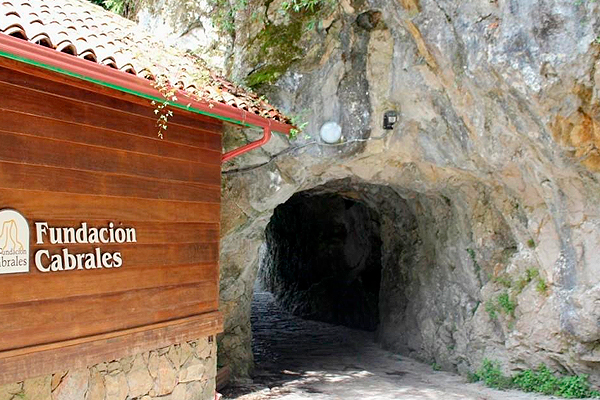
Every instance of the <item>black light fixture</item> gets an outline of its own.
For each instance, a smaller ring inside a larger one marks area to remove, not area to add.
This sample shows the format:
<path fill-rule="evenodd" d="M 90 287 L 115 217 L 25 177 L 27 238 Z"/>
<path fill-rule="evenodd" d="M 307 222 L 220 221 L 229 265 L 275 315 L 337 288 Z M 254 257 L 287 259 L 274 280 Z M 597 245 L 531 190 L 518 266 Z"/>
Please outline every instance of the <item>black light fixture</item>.
<path fill-rule="evenodd" d="M 391 110 L 384 113 L 383 126 L 384 130 L 393 130 L 394 126 L 398 119 L 398 115 L 396 111 Z"/>

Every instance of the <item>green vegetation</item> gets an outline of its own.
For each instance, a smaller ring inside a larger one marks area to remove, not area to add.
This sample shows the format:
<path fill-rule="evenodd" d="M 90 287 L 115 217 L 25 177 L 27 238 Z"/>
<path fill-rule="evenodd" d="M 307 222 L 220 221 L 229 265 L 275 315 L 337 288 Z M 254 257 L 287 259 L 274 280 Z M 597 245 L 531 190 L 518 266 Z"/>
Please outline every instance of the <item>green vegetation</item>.
<path fill-rule="evenodd" d="M 548 287 L 546 282 L 541 278 L 540 278 L 536 286 L 536 289 L 538 293 L 545 295 L 547 294 Z"/>
<path fill-rule="evenodd" d="M 548 286 L 544 279 L 540 275 L 538 269 L 534 268 L 528 268 L 525 272 L 524 276 L 520 277 L 516 284 L 515 290 L 516 288 L 517 295 L 521 293 L 524 288 L 532 281 L 537 280 L 536 289 L 540 294 L 547 295 Z"/>
<path fill-rule="evenodd" d="M 108 10 L 126 17 L 131 17 L 134 15 L 138 5 L 136 0 L 88 0 L 95 4 L 99 5 Z"/>
<path fill-rule="evenodd" d="M 290 130 L 289 139 L 293 140 L 296 139 L 299 133 L 303 132 L 307 125 L 308 125 L 308 121 L 306 121 L 307 115 L 308 114 L 307 110 L 303 110 L 300 114 L 295 115 L 291 117 L 291 124 L 296 127 Z M 306 140 L 311 137 L 305 137 Z"/>
<path fill-rule="evenodd" d="M 508 323 L 508 328 L 512 330 L 515 325 L 515 312 L 517 305 L 516 298 L 530 282 L 536 281 L 535 290 L 542 295 L 547 295 L 549 287 L 545 280 L 541 277 L 538 269 L 534 268 L 528 268 L 523 275 L 521 275 L 514 284 L 511 278 L 506 272 L 493 279 L 494 283 L 501 285 L 508 289 L 498 295 L 497 298 L 489 300 L 485 303 L 485 310 L 489 315 L 491 320 L 497 320 L 499 312 L 511 317 Z M 470 252 L 468 254 L 475 254 Z"/>
<path fill-rule="evenodd" d="M 514 319 L 513 319 L 509 321 L 507 325 L 507 328 L 509 331 L 513 331 L 515 328 L 516 324 Z"/>
<path fill-rule="evenodd" d="M 442 370 L 441 366 L 434 362 L 432 364 L 432 369 L 435 371 L 440 371 Z"/>
<path fill-rule="evenodd" d="M 591 389 L 587 375 L 575 375 L 557 376 L 553 373 L 544 365 L 540 365 L 537 369 L 533 370 L 529 369 L 521 372 L 511 377 L 503 375 L 498 362 L 492 361 L 485 359 L 480 369 L 470 375 L 468 379 L 472 382 L 481 381 L 487 386 L 498 389 L 518 389 L 528 392 L 535 392 L 567 398 L 600 398 L 600 392 Z"/>
<path fill-rule="evenodd" d="M 289 0 L 282 2 L 277 12 L 284 16 L 285 23 L 275 23 L 267 18 L 268 13 L 253 12 L 248 0 L 208 0 L 212 8 L 211 18 L 214 26 L 222 32 L 235 36 L 236 18 L 240 13 L 246 13 L 246 18 L 263 24 L 263 28 L 249 41 L 247 51 L 251 58 L 251 62 L 259 67 L 245 79 L 244 85 L 254 89 L 263 84 L 268 84 L 272 83 L 288 70 L 292 63 L 303 58 L 305 50 L 299 44 L 302 40 L 307 29 L 313 29 L 320 16 L 333 11 L 337 3 L 333 0 Z M 273 0 L 265 0 L 264 5 L 272 7 Z"/>
<path fill-rule="evenodd" d="M 331 11 L 334 2 L 327 0 L 293 0 L 282 3 L 279 12 L 289 16 L 289 23 L 277 25 L 266 20 L 264 28 L 248 43 L 255 48 L 256 56 L 262 66 L 250 74 L 246 79 L 245 84 L 251 88 L 256 88 L 262 84 L 271 84 L 287 71 L 294 62 L 303 58 L 304 50 L 300 44 L 307 29 L 312 29 L 318 16 L 327 10 Z"/>
<path fill-rule="evenodd" d="M 476 254 L 474 250 L 470 248 L 467 248 L 466 250 L 470 257 L 472 261 L 474 266 L 475 272 L 477 274 L 481 271 L 481 267 L 476 260 Z"/>
<path fill-rule="evenodd" d="M 526 277 L 528 281 L 528 282 L 539 277 L 539 270 L 535 268 L 528 268 L 526 271 Z"/>
<path fill-rule="evenodd" d="M 512 280 L 508 274 L 502 274 L 495 278 L 494 277 L 494 282 L 499 284 L 507 288 L 511 288 L 513 283 Z"/>
<path fill-rule="evenodd" d="M 496 320 L 498 317 L 498 313 L 503 313 L 513 318 L 517 303 L 512 300 L 507 292 L 502 292 L 496 299 L 496 301 L 492 301 L 490 300 L 485 303 L 485 309 L 489 316 L 491 320 Z"/>
<path fill-rule="evenodd" d="M 244 9 L 248 6 L 247 0 L 237 0 L 233 1 L 225 0 L 209 0 L 209 4 L 212 8 L 211 18 L 213 25 L 224 33 L 233 34 L 235 31 L 235 17 L 236 13 Z"/>
<path fill-rule="evenodd" d="M 482 381 L 486 386 L 497 389 L 510 389 L 512 386 L 512 379 L 504 375 L 501 370 L 498 362 L 487 360 L 489 359 L 484 359 L 482 367 L 474 373 L 470 375 L 469 380 L 472 382 Z"/>
<path fill-rule="evenodd" d="M 520 294 L 525 287 L 526 287 L 529 282 L 525 279 L 523 278 L 519 278 L 516 283 L 515 290 L 516 288 L 517 294 Z"/>
<path fill-rule="evenodd" d="M 534 240 L 533 239 L 529 239 L 527 242 L 527 246 L 532 249 L 535 248 L 536 245 Z"/>
<path fill-rule="evenodd" d="M 258 60 L 268 60 L 268 64 L 256 70 L 247 77 L 245 82 L 247 86 L 254 88 L 264 83 L 272 83 L 288 70 L 290 66 L 293 62 L 302 58 L 303 51 L 298 45 L 303 33 L 303 25 L 302 21 L 295 21 L 286 26 L 282 26 L 271 24 L 267 24 L 250 43 L 249 45 L 258 46 L 257 53 Z"/>
<path fill-rule="evenodd" d="M 498 305 L 506 314 L 514 317 L 514 312 L 516 308 L 516 303 L 510 299 L 509 293 L 505 292 L 501 294 L 500 294 L 497 299 Z"/>
<path fill-rule="evenodd" d="M 226 33 L 235 34 L 235 17 L 238 12 L 249 9 L 249 5 L 248 0 L 209 0 L 209 4 L 213 7 L 211 16 L 214 26 Z M 332 10 L 336 3 L 335 0 L 289 0 L 281 3 L 279 12 L 293 17 L 297 20 L 299 16 L 308 15 L 313 16 L 321 11 Z M 261 20 L 265 17 L 255 11 L 250 18 L 253 20 Z M 264 4 L 268 7 L 274 0 L 266 0 Z M 314 28 L 314 20 L 310 20 L 309 23 Z M 125 1 L 123 0 L 109 0 L 112 1 Z M 98 2 L 103 0 L 94 0 Z M 266 25 L 270 25 L 267 21 Z M 286 28 L 281 26 L 278 28 Z"/>
<path fill-rule="evenodd" d="M 327 7 L 331 7 L 336 2 L 333 0 L 291 0 L 282 2 L 281 9 L 287 11 L 292 11 L 297 13 L 302 12 L 314 12 L 323 8 Z"/>
<path fill-rule="evenodd" d="M 470 248 L 467 248 L 466 250 L 472 260 L 475 260 L 476 255 L 474 250 Z"/>
<path fill-rule="evenodd" d="M 485 310 L 489 315 L 490 319 L 495 320 L 497 319 L 497 315 L 498 311 L 496 306 L 493 302 L 489 301 L 488 300 L 485 304 Z"/>

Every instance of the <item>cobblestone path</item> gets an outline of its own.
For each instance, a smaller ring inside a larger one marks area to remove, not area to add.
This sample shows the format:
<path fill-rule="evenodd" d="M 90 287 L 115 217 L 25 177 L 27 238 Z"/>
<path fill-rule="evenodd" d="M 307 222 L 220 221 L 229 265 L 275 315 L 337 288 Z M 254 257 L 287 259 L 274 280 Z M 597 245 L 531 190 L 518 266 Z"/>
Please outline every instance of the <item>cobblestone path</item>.
<path fill-rule="evenodd" d="M 270 293 L 256 293 L 253 304 L 252 319 L 254 339 L 253 350 L 255 355 L 256 369 L 253 383 L 228 388 L 224 398 L 230 400 L 350 400 L 416 400 L 427 399 L 452 400 L 456 399 L 497 400 L 551 399 L 549 397 L 513 391 L 498 391 L 487 388 L 480 384 L 469 384 L 459 375 L 441 371 L 433 371 L 431 366 L 380 349 L 373 339 L 373 334 L 318 322 L 302 320 L 279 309 Z"/>

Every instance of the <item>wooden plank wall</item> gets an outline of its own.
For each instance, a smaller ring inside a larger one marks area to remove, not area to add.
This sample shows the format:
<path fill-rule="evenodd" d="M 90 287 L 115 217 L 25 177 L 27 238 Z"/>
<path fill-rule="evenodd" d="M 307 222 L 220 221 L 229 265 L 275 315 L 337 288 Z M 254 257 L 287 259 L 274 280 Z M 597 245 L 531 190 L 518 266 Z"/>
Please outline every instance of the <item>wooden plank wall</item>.
<path fill-rule="evenodd" d="M 216 120 L 176 110 L 162 141 L 157 135 L 156 116 L 148 101 L 2 59 L 0 63 L 0 208 L 14 208 L 28 219 L 32 236 L 30 270 L 27 274 L 0 275 L 0 362 L 17 350 L 93 337 L 203 315 L 218 319 L 218 258 L 220 203 L 221 123 Z M 137 229 L 137 243 L 101 245 L 36 246 L 34 238 L 36 221 L 47 221 L 50 226 L 78 227 L 84 221 L 90 226 L 103 227 L 112 222 Z M 122 268 L 42 273 L 35 268 L 33 256 L 40 247 L 56 253 L 67 246 L 72 253 L 90 252 L 97 246 L 108 252 L 121 251 L 123 260 Z M 145 335 L 146 346 L 152 348 L 152 336 Z"/>

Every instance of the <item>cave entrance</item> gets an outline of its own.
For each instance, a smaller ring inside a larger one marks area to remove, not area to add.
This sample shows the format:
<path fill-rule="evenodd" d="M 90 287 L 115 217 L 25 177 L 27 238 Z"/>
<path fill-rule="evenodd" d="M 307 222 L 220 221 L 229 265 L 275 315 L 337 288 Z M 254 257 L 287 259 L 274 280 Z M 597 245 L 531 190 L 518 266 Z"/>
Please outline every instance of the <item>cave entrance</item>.
<path fill-rule="evenodd" d="M 298 193 L 276 208 L 265 231 L 265 241 L 260 249 L 259 265 L 251 311 L 252 347 L 255 369 L 252 375 L 254 383 L 270 386 L 297 379 L 329 379 L 330 372 L 351 380 L 348 370 L 361 374 L 380 362 L 377 342 L 400 351 L 407 338 L 402 328 L 406 326 L 410 273 L 417 261 L 426 262 L 426 257 L 417 257 L 415 249 L 419 247 L 418 225 L 408 202 L 394 188 L 344 178 Z"/>
<path fill-rule="evenodd" d="M 372 367 L 362 362 L 368 358 L 373 366 L 380 362 L 373 349 L 383 345 L 395 351 L 402 350 L 408 338 L 403 329 L 407 325 L 411 272 L 417 263 L 427 263 L 427 257 L 418 256 L 419 242 L 418 225 L 410 204 L 392 187 L 343 178 L 297 193 L 275 209 L 265 231 L 265 240 L 259 252 L 259 265 L 251 311 L 252 347 L 255 368 L 253 375 L 254 383 L 270 385 L 288 381 L 294 377 L 314 378 L 315 370 L 326 374 L 333 371 L 345 376 L 358 367 L 368 370 Z"/>
<path fill-rule="evenodd" d="M 261 262 L 258 284 L 267 291 L 272 293 L 281 307 L 295 316 L 375 332 L 379 322 L 379 297 L 381 277 L 381 244 L 379 216 L 376 211 L 357 199 L 338 193 L 314 191 L 298 192 L 285 203 L 276 208 L 266 230 L 266 244 Z"/>
<path fill-rule="evenodd" d="M 380 320 L 379 310 L 382 275 L 383 246 L 381 217 L 378 205 L 383 196 L 377 185 L 355 185 L 346 179 L 298 193 L 276 208 L 265 231 L 265 242 L 260 251 L 259 269 L 254 290 L 251 315 L 252 333 L 252 348 L 255 365 L 253 380 L 254 384 L 270 386 L 293 382 L 304 386 L 304 379 L 328 380 L 333 370 L 341 374 L 340 379 L 355 379 L 346 373 L 356 370 L 356 360 L 365 359 L 365 354 L 371 354 Z"/>

